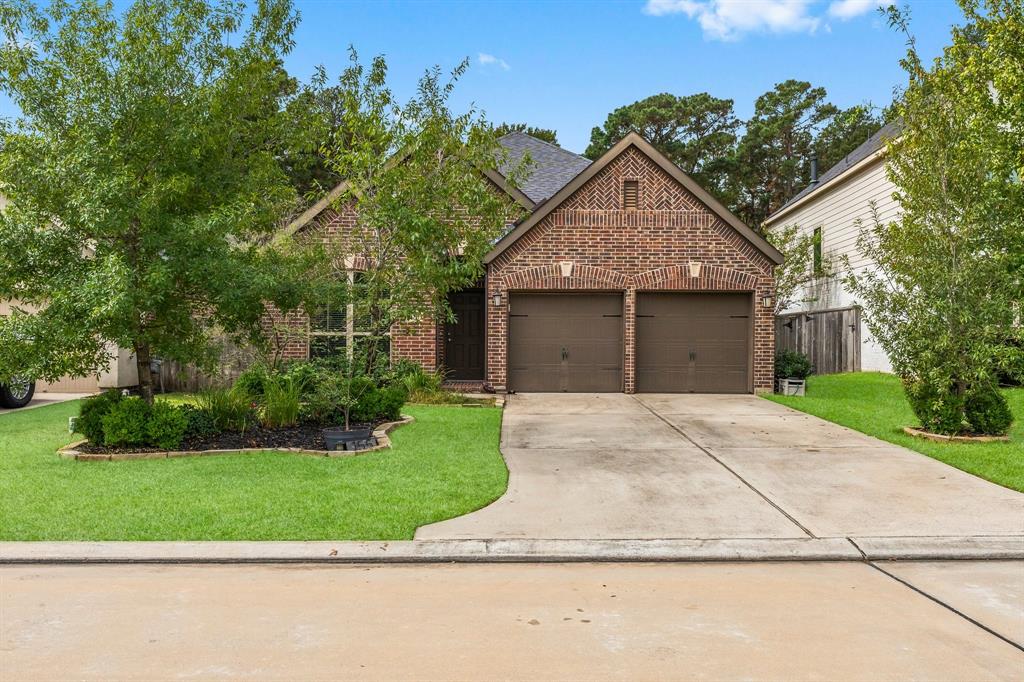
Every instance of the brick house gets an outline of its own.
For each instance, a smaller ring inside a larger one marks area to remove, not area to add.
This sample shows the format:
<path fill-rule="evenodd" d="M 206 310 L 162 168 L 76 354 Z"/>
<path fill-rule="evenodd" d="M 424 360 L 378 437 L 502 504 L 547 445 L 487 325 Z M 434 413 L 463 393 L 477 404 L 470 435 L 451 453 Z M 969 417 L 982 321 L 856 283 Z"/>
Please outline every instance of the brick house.
<path fill-rule="evenodd" d="M 628 135 L 595 162 L 519 132 L 501 137 L 512 164 L 528 152 L 534 169 L 519 189 L 509 188 L 500 172 L 488 174 L 494 185 L 530 211 L 485 257 L 486 275 L 478 287 L 454 293 L 449 300 L 457 320 L 451 324 L 427 320 L 392 331 L 391 358 L 411 358 L 429 369 L 444 367 L 452 381 L 477 386 L 485 382 L 500 391 L 673 392 L 751 392 L 772 390 L 775 328 L 773 322 L 774 268 L 782 256 L 635 132 Z M 342 346 L 359 334 L 349 316 L 336 316 L 346 326 L 332 330 L 329 315 L 313 321 L 295 318 L 291 323 L 309 330 L 292 341 L 286 355 L 304 357 L 330 351 L 332 337 Z M 320 229 L 325 239 L 337 238 L 355 218 L 348 209 L 331 207 L 340 187 L 294 222 L 291 231 Z"/>

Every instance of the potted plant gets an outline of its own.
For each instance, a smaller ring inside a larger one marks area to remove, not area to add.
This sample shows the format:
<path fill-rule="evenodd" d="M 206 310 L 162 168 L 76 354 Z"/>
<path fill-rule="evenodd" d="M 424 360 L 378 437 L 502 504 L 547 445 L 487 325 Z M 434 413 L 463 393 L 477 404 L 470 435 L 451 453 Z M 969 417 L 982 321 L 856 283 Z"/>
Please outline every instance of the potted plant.
<path fill-rule="evenodd" d="M 777 385 L 776 392 L 783 395 L 804 396 L 806 388 L 806 378 L 814 372 L 814 367 L 807 356 L 797 351 L 791 350 L 784 350 L 777 353 L 775 360 L 775 374 Z"/>

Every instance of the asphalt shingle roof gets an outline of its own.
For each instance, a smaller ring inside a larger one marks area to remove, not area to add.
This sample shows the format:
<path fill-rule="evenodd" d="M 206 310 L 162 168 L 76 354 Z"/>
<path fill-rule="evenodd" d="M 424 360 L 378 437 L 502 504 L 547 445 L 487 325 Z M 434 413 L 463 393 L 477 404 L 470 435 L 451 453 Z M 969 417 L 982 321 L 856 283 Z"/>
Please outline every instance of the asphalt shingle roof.
<path fill-rule="evenodd" d="M 589 159 L 521 132 L 512 132 L 501 137 L 498 141 L 508 152 L 508 159 L 497 169 L 505 176 L 528 153 L 532 163 L 528 175 L 519 188 L 530 200 L 538 204 L 555 194 L 571 180 L 591 164 Z"/>
<path fill-rule="evenodd" d="M 819 189 L 840 176 L 856 164 L 883 148 L 886 140 L 898 136 L 901 129 L 899 121 L 895 121 L 885 125 L 863 143 L 819 177 L 818 182 L 810 185 L 798 193 L 783 205 L 776 213 L 786 208 L 814 191 Z"/>

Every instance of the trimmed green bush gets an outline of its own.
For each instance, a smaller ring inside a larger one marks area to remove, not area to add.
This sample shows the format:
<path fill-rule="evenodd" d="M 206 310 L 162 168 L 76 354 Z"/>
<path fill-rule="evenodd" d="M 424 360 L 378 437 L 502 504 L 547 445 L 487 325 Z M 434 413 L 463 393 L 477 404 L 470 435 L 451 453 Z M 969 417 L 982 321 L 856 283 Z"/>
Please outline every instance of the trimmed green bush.
<path fill-rule="evenodd" d="M 775 359 L 775 377 L 778 379 L 806 379 L 809 375 L 813 374 L 815 368 L 806 355 L 797 351 L 791 350 L 782 350 L 777 353 Z"/>
<path fill-rule="evenodd" d="M 146 445 L 169 450 L 180 446 L 189 423 L 188 417 L 180 407 L 164 402 L 156 402 L 150 409 L 149 418 L 146 427 Z"/>
<path fill-rule="evenodd" d="M 403 388 L 396 386 L 391 386 L 381 389 L 374 387 L 367 390 L 361 394 L 352 409 L 350 416 L 352 421 L 366 423 L 381 421 L 393 421 L 400 418 L 400 411 L 406 400 L 407 394 Z"/>
<path fill-rule="evenodd" d="M 940 387 L 926 380 L 909 380 L 904 382 L 905 393 L 912 409 L 926 431 L 940 434 L 953 435 L 965 432 L 964 409 L 964 399 L 947 387 Z"/>
<path fill-rule="evenodd" d="M 213 436 L 221 432 L 215 424 L 213 419 L 209 413 L 191 404 L 184 404 L 179 408 L 186 420 L 186 427 L 184 436 L 188 438 L 205 438 Z"/>
<path fill-rule="evenodd" d="M 964 402 L 964 410 L 965 418 L 975 433 L 989 435 L 1005 435 L 1008 431 L 1013 422 L 1013 416 L 1006 399 L 994 384 L 981 384 L 974 387 L 966 394 Z"/>
<path fill-rule="evenodd" d="M 108 390 L 96 396 L 84 399 L 81 403 L 79 415 L 77 422 L 76 430 L 87 438 L 93 444 L 102 445 L 104 441 L 103 418 L 107 415 L 114 405 L 122 400 L 122 394 L 116 390 Z"/>
<path fill-rule="evenodd" d="M 147 427 L 151 412 L 151 408 L 145 401 L 138 397 L 129 397 L 116 402 L 102 420 L 103 424 L 104 444 L 112 447 L 141 446 L 146 444 L 148 435 Z"/>
<path fill-rule="evenodd" d="M 263 364 L 257 363 L 244 370 L 235 381 L 232 389 L 239 392 L 243 393 L 253 399 L 259 399 L 264 395 L 266 382 L 268 378 L 268 372 L 266 368 Z"/>

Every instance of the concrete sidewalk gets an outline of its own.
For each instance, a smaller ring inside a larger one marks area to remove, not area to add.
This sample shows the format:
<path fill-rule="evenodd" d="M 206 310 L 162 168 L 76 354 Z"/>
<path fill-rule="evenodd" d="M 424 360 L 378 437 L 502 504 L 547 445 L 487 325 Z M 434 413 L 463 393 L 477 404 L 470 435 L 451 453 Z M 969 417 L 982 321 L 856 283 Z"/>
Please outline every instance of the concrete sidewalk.
<path fill-rule="evenodd" d="M 273 680 L 382 679 L 551 679 L 636 680 L 640 679 L 1019 680 L 1024 666 L 1024 604 L 1020 581 L 1024 568 L 1021 562 L 960 562 L 955 565 L 856 563 L 478 565 L 346 566 L 0 566 L 0 669 L 5 679 L 157 680 L 233 678 Z"/>

